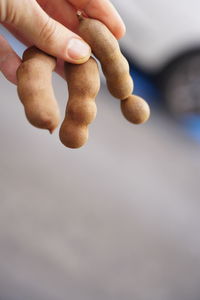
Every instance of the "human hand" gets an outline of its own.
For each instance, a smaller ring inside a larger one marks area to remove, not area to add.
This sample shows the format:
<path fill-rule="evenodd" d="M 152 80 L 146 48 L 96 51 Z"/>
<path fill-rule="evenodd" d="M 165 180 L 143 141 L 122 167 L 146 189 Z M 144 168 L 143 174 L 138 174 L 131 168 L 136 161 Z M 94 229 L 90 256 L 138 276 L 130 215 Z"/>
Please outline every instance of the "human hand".
<path fill-rule="evenodd" d="M 109 0 L 33 0 L 0 0 L 0 23 L 4 26 L 20 40 L 27 45 L 34 45 L 49 54 L 58 58 L 57 72 L 63 76 L 63 62 L 66 61 L 78 64 L 85 62 L 89 59 L 91 51 L 89 46 L 77 35 L 78 21 L 76 14 L 78 9 L 84 11 L 89 17 L 98 19 L 105 24 L 118 39 L 124 35 L 125 31 L 125 26 L 119 15 Z M 21 63 L 21 59 L 15 52 L 3 36 L 0 35 L 0 70 L 8 80 L 15 84 L 17 83 L 16 75 L 16 71 Z"/>

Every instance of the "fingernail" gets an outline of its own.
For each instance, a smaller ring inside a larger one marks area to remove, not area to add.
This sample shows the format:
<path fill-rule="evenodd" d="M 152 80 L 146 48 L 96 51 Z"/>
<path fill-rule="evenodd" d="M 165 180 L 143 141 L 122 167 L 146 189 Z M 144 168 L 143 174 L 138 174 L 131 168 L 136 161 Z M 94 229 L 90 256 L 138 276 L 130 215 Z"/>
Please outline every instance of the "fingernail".
<path fill-rule="evenodd" d="M 81 40 L 76 38 L 72 38 L 69 42 L 67 47 L 67 51 L 70 58 L 74 60 L 79 60 L 85 57 L 86 57 L 90 56 L 91 52 L 91 50 L 88 44 L 87 44 Z"/>

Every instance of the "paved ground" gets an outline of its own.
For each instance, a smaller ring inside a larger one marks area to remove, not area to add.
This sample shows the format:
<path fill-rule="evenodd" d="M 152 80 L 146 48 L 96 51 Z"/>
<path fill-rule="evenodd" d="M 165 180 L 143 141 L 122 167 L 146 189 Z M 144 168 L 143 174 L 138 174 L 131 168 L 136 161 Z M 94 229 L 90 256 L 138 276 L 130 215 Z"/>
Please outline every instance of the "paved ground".
<path fill-rule="evenodd" d="M 185 137 L 179 128 L 164 115 L 153 112 L 151 121 L 146 126 L 134 127 L 121 117 L 117 100 L 111 99 L 104 87 L 98 98 L 98 117 L 90 131 L 90 140 L 87 146 L 80 150 L 75 151 L 66 149 L 59 143 L 57 131 L 52 137 L 47 133 L 33 128 L 26 122 L 21 105 L 17 99 L 15 89 L 0 77 L 1 104 L 0 117 L 1 154 L 0 159 L 0 300 L 67 300 L 134 300 L 200 300 L 200 237 L 199 233 L 200 223 L 200 147 Z M 63 112 L 66 98 L 66 86 L 62 80 L 55 78 L 54 82 L 58 99 Z"/>

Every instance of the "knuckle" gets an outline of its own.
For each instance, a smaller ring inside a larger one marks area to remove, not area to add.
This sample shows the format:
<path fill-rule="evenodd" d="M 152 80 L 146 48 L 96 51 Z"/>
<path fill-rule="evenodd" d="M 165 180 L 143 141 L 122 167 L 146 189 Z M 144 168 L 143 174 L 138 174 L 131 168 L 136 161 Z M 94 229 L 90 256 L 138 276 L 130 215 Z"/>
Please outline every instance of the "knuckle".
<path fill-rule="evenodd" d="M 7 3 L 5 1 L 1 1 L 0 4 L 0 21 L 3 22 L 5 21 L 6 17 L 6 9 Z"/>
<path fill-rule="evenodd" d="M 45 45 L 48 44 L 48 48 L 51 48 L 51 46 L 54 42 L 54 41 L 56 34 L 57 26 L 56 21 L 55 21 L 49 17 L 48 17 L 47 21 L 44 24 L 40 32 L 39 37 L 39 41 L 43 44 Z"/>
<path fill-rule="evenodd" d="M 0 1 L 0 20 L 2 23 L 6 23 L 15 25 L 16 24 L 19 17 L 19 11 L 20 11 L 19 7 L 20 3 L 17 1 L 11 1 L 7 0 L 9 1 Z"/>

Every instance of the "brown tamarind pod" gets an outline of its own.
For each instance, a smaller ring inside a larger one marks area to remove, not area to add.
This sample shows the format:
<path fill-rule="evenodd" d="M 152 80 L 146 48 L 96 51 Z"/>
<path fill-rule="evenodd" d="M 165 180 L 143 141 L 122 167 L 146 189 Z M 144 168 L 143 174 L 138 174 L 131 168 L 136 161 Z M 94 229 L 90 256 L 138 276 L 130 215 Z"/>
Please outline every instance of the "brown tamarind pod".
<path fill-rule="evenodd" d="M 78 17 L 80 21 L 79 29 L 79 33 L 82 38 L 89 44 L 94 54 L 98 59 L 101 63 L 102 69 L 106 78 L 108 88 L 111 94 L 115 97 L 121 100 L 125 99 L 132 94 L 134 85 L 133 86 L 133 81 L 130 75 L 129 65 L 126 59 L 122 54 L 120 50 L 119 44 L 117 40 L 114 36 L 104 24 L 97 20 L 83 17 L 81 13 L 78 13 Z"/>
<path fill-rule="evenodd" d="M 30 123 L 36 127 L 49 130 L 51 133 L 58 125 L 60 116 L 57 101 L 56 101 L 52 85 L 52 73 L 55 68 L 56 64 L 56 59 L 40 50 L 35 47 L 30 47 L 24 52 L 23 56 L 23 60 L 17 71 L 17 88 L 19 97 L 21 101 L 24 106 L 26 116 Z"/>
<path fill-rule="evenodd" d="M 136 124 L 140 124 L 144 123 L 149 119 L 150 115 L 150 110 L 149 106 L 146 101 L 141 98 L 141 97 L 134 95 L 130 95 L 128 98 L 122 101 L 121 102 L 121 110 L 125 118 L 132 123 Z"/>
<path fill-rule="evenodd" d="M 88 125 L 95 119 L 97 111 L 95 100 L 100 88 L 100 79 L 98 67 L 97 63 L 94 58 L 91 57 L 87 62 L 79 65 L 69 63 L 65 63 L 65 70 L 66 80 L 68 84 L 69 97 L 67 105 L 65 118 L 61 126 L 60 131 L 60 139 L 63 144 L 67 147 L 72 148 L 79 148 L 87 142 L 88 138 Z"/>

